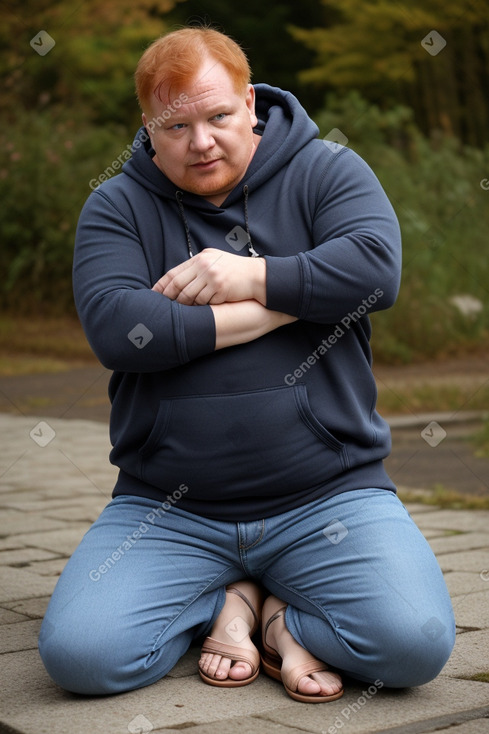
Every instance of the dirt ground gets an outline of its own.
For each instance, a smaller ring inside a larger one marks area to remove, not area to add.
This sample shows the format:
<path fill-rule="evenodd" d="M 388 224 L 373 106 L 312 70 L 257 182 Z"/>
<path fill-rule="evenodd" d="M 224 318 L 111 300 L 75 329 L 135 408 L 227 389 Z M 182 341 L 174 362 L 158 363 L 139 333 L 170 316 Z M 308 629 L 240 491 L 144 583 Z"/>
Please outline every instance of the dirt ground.
<path fill-rule="evenodd" d="M 398 417 L 386 416 L 392 423 L 392 453 L 386 461 L 386 467 L 396 484 L 402 489 L 431 490 L 438 487 L 465 494 L 489 497 L 489 459 L 477 458 L 474 445 L 469 439 L 482 425 L 482 410 L 478 416 L 463 421 L 465 408 L 462 403 L 458 410 L 442 413 L 433 410 L 413 412 L 402 420 L 403 425 L 397 426 Z M 95 363 L 54 374 L 42 374 L 0 378 L 0 411 L 20 415 L 32 415 L 47 419 L 51 417 L 81 419 L 109 422 L 110 409 L 106 388 L 111 373 Z M 484 356 L 428 364 L 393 367 L 379 366 L 374 369 L 380 395 L 384 390 L 406 395 L 417 386 L 458 385 L 476 397 L 471 403 L 471 412 L 477 407 L 477 393 L 481 388 L 489 386 L 489 360 Z M 446 434 L 439 443 L 428 438 L 433 427 L 426 429 L 434 421 L 437 438 Z"/>

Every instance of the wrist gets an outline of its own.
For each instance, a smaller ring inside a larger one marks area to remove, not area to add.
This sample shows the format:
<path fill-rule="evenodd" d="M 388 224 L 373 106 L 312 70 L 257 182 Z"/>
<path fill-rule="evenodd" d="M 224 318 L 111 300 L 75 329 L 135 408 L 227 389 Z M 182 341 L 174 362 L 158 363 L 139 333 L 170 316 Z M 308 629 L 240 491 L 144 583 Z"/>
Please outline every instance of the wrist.
<path fill-rule="evenodd" d="M 252 262 L 252 267 L 253 299 L 257 301 L 262 305 L 266 307 L 266 261 L 264 257 L 255 257 L 250 259 L 250 265 Z"/>

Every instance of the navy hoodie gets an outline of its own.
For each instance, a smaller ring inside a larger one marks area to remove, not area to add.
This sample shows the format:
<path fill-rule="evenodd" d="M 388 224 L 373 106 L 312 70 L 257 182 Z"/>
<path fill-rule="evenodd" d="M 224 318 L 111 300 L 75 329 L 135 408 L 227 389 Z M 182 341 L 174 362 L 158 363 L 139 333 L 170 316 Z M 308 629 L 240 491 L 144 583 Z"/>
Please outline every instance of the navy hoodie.
<path fill-rule="evenodd" d="M 78 312 L 90 344 L 101 362 L 114 372 L 110 381 L 112 462 L 121 469 L 113 494 L 137 495 L 168 503 L 169 498 L 184 510 L 210 518 L 233 521 L 249 521 L 277 514 L 343 491 L 372 487 L 396 491 L 382 464 L 390 449 L 390 429 L 376 411 L 376 388 L 371 369 L 369 313 L 392 306 L 398 292 L 401 262 L 399 226 L 391 205 L 373 172 L 351 149 L 317 139 L 318 129 L 292 94 L 260 83 L 256 88 L 257 133 L 263 137 L 243 179 L 219 207 L 194 194 L 179 191 L 151 160 L 154 153 L 144 127 L 136 135 L 132 156 L 118 174 L 91 192 L 79 218 L 74 259 L 74 292 Z M 266 260 L 267 308 L 297 316 L 299 320 L 248 343 L 215 351 L 215 324 L 211 306 L 185 306 L 150 289 L 164 273 L 189 257 L 189 241 L 194 253 L 209 246 L 249 258 L 248 240 Z"/>

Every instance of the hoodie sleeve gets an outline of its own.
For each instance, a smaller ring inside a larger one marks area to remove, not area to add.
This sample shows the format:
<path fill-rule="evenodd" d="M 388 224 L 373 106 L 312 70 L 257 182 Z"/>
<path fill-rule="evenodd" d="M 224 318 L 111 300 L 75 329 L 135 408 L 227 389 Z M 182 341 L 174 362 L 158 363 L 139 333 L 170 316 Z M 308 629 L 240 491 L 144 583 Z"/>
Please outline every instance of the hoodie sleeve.
<path fill-rule="evenodd" d="M 73 284 L 76 307 L 87 338 L 94 352 L 104 366 L 113 370 L 144 373 L 171 369 L 214 351 L 215 347 L 215 320 L 210 306 L 184 306 L 152 290 L 152 275 L 155 265 L 148 262 L 147 253 L 140 240 L 128 202 L 114 202 L 103 190 L 97 189 L 89 197 L 81 213 L 76 234 L 73 271 Z M 158 249 L 163 250 L 162 242 Z"/>
<path fill-rule="evenodd" d="M 267 256 L 267 307 L 296 316 L 300 319 L 318 323 L 337 323 L 347 314 L 368 303 L 368 311 L 380 310 L 390 307 L 395 301 L 399 289 L 401 266 L 401 237 L 396 215 L 380 183 L 368 165 L 350 149 L 343 148 L 329 159 L 318 186 L 315 205 L 313 204 L 312 238 L 315 245 L 312 249 L 284 258 Z M 332 153 L 325 146 L 323 155 Z"/>

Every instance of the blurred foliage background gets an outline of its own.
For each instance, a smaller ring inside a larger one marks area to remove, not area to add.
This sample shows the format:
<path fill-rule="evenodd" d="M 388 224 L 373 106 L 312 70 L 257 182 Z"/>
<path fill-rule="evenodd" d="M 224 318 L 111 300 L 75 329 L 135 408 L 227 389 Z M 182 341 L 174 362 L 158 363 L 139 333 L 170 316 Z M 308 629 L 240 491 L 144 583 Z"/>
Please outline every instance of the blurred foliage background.
<path fill-rule="evenodd" d="M 132 76 L 142 51 L 159 35 L 189 23 L 209 23 L 234 37 L 246 51 L 254 71 L 253 80 L 287 88 L 297 96 L 320 127 L 321 136 L 335 139 L 338 130 L 377 173 L 400 218 L 404 243 L 403 283 L 397 304 L 389 311 L 373 315 L 375 359 L 393 363 L 471 353 L 489 348 L 489 259 L 487 255 L 489 220 L 489 22 L 486 0 L 361 0 L 250 0 L 238 9 L 226 0 L 60 0 L 25 0 L 22 4 L 0 1 L 1 72 L 3 87 L 0 103 L 0 267 L 0 304 L 5 314 L 52 317 L 75 314 L 70 283 L 74 234 L 80 209 L 91 190 L 89 186 L 129 145 L 140 123 Z M 31 44 L 43 29 L 55 40 L 55 46 L 42 57 Z"/>

